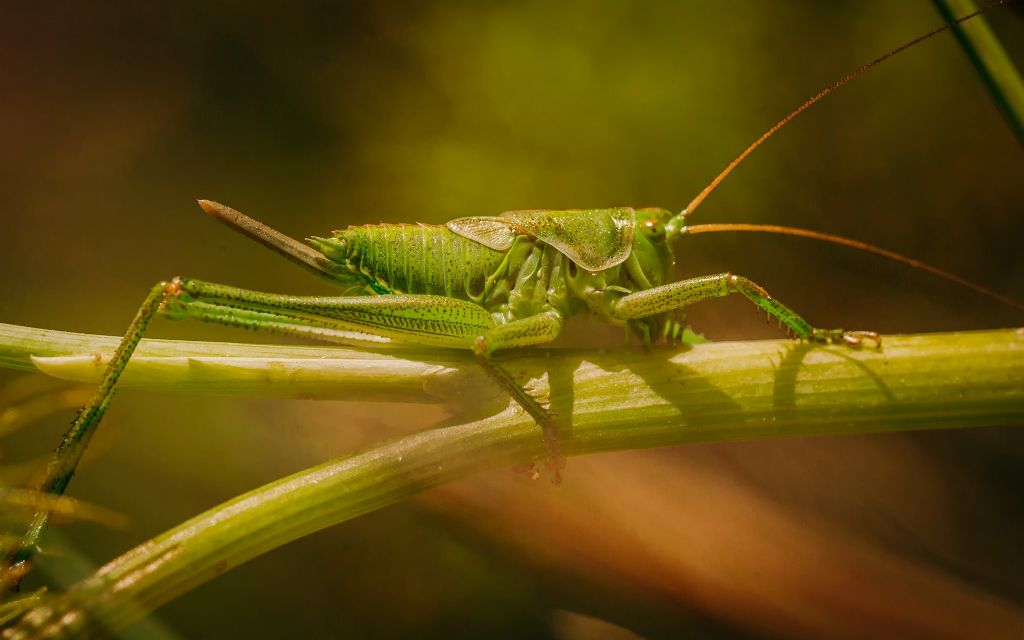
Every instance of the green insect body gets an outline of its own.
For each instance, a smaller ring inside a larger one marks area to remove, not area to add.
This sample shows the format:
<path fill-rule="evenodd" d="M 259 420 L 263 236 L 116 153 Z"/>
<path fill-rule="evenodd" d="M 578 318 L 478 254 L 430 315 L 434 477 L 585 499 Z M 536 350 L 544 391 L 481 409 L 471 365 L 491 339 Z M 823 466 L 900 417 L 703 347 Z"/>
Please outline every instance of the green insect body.
<path fill-rule="evenodd" d="M 335 232 L 332 238 L 311 238 L 307 241 L 329 259 L 346 267 L 334 277 L 340 286 L 351 285 L 370 295 L 405 294 L 427 294 L 469 301 L 487 310 L 495 327 L 543 313 L 556 314 L 562 320 L 587 309 L 605 321 L 626 324 L 612 313 L 612 301 L 626 294 L 666 283 L 672 272 L 675 259 L 663 227 L 672 214 L 663 209 L 621 209 L 511 212 L 499 218 L 462 218 L 443 225 L 388 224 L 357 226 Z M 673 342 L 681 336 L 686 316 L 681 309 L 630 322 L 646 345 L 658 337 Z M 472 341 L 457 340 L 445 346 L 472 348 Z M 636 232 L 638 212 L 641 232 Z"/>
<path fill-rule="evenodd" d="M 388 224 L 354 227 L 302 244 L 222 204 L 200 200 L 201 207 L 213 217 L 272 248 L 349 293 L 356 289 L 367 295 L 305 297 L 270 294 L 180 278 L 150 293 L 161 301 L 155 308 L 173 318 L 185 318 L 351 344 L 402 344 L 471 349 L 484 369 L 542 427 L 550 452 L 549 461 L 556 477 L 563 462 L 558 449 L 558 420 L 491 357 L 495 351 L 544 344 L 556 339 L 568 317 L 586 310 L 603 320 L 632 327 L 646 345 L 657 339 L 677 340 L 683 332 L 686 305 L 735 293 L 742 294 L 799 337 L 818 342 L 841 341 L 854 346 L 864 337 L 877 339 L 876 333 L 815 329 L 749 279 L 726 273 L 671 282 L 674 261 L 671 241 L 686 233 L 685 212 L 675 215 L 663 209 L 613 209 L 509 212 L 497 217 L 460 218 L 442 226 Z M 130 353 L 114 356 L 124 361 L 110 366 L 118 375 Z M 136 318 L 142 326 L 152 313 Z"/>

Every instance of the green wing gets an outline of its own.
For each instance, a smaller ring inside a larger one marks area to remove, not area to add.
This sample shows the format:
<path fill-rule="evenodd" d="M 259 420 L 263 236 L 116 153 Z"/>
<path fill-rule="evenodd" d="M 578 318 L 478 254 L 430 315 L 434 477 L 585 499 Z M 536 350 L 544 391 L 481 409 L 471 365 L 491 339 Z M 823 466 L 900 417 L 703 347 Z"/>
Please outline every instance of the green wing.
<path fill-rule="evenodd" d="M 496 250 L 503 251 L 509 248 L 517 235 L 529 235 L 554 247 L 583 269 L 594 272 L 610 268 L 623 262 L 630 256 L 635 228 L 635 214 L 632 208 L 551 211 L 547 210 L 511 211 L 503 213 L 500 217 L 476 217 L 462 218 L 448 222 L 447 227 L 455 233 Z"/>

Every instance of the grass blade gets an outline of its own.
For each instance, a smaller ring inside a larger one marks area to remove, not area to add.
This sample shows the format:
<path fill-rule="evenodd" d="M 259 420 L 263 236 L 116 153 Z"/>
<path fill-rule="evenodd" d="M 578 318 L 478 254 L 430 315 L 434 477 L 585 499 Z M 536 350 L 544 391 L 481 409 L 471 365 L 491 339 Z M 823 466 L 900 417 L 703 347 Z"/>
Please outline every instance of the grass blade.
<path fill-rule="evenodd" d="M 1024 82 L 1020 73 L 984 17 L 984 15 L 956 26 L 953 30 L 959 42 L 991 93 L 996 104 L 1020 143 L 1024 146 Z M 974 0 L 934 0 L 934 4 L 947 22 L 952 22 L 958 17 L 979 10 Z"/>

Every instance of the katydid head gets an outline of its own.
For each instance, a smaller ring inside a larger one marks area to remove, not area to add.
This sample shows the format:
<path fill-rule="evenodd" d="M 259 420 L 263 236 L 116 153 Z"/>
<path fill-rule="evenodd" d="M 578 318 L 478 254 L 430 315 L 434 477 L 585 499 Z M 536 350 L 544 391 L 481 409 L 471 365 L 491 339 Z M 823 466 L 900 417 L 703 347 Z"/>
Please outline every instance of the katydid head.
<path fill-rule="evenodd" d="M 672 217 L 671 212 L 658 208 L 644 208 L 635 210 L 636 228 L 633 237 L 633 243 L 631 252 L 640 268 L 652 286 L 657 286 L 672 281 L 674 258 L 667 226 Z"/>

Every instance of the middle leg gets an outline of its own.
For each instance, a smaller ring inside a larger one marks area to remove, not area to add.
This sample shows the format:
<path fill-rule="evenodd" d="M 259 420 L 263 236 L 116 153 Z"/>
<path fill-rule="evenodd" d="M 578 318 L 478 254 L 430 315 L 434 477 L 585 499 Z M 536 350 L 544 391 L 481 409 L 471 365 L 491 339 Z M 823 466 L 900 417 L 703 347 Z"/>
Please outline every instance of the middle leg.
<path fill-rule="evenodd" d="M 473 343 L 473 351 L 478 361 L 491 376 L 541 427 L 549 452 L 546 464 L 556 485 L 560 482 L 560 472 L 565 466 L 565 460 L 560 452 L 558 444 L 559 433 L 555 417 L 521 386 L 512 377 L 506 370 L 494 363 L 491 357 L 493 352 L 502 349 L 532 346 L 549 342 L 558 337 L 563 324 L 563 317 L 556 311 L 552 309 L 492 328 L 478 336 Z"/>

